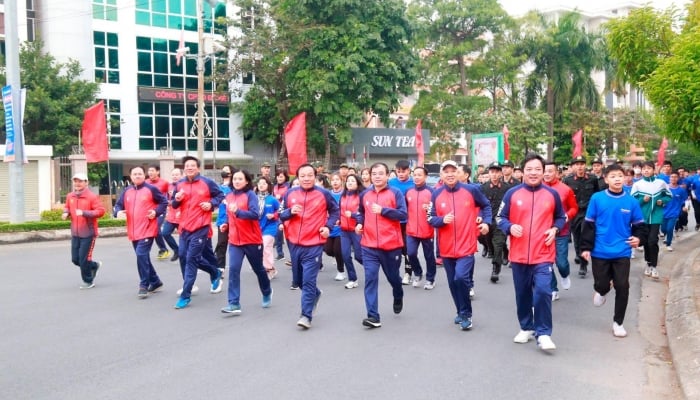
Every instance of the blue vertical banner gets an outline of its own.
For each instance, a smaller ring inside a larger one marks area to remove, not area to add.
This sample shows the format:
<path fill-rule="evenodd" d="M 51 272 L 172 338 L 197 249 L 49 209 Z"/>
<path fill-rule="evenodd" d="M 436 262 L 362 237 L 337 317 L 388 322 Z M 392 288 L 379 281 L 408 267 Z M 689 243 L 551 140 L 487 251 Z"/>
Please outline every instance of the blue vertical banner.
<path fill-rule="evenodd" d="M 13 162 L 15 159 L 15 134 L 13 114 L 12 89 L 10 85 L 2 87 L 2 95 L 5 115 L 6 133 L 6 141 L 4 162 Z"/>

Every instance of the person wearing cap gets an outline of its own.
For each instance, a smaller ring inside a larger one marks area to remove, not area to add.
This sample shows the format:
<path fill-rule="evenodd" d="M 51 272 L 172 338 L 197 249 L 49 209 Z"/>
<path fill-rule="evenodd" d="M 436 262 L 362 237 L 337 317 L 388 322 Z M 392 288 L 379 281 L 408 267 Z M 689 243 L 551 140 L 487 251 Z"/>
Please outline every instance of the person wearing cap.
<path fill-rule="evenodd" d="M 339 167 L 338 173 L 342 181 L 344 185 L 344 183 L 349 173 L 349 168 L 347 163 L 341 163 Z"/>
<path fill-rule="evenodd" d="M 473 286 L 473 271 L 475 263 L 474 255 L 477 251 L 477 235 L 482 234 L 487 234 L 492 220 L 491 206 L 488 200 L 476 185 L 466 184 L 458 181 L 457 176 L 458 164 L 451 160 L 446 160 L 441 166 L 444 185 L 434 191 L 431 200 L 428 220 L 431 226 L 437 229 L 438 243 L 451 295 L 457 314 L 453 323 L 460 325 L 460 330 L 470 330 L 472 326 L 472 307 L 470 297 L 470 290 Z"/>
<path fill-rule="evenodd" d="M 536 154 L 528 154 L 523 162 L 524 170 L 524 182 L 507 191 L 497 216 L 498 227 L 510 237 L 511 248 L 510 259 L 515 290 L 517 315 L 521 331 L 512 340 L 516 343 L 526 343 L 535 338 L 540 349 L 546 351 L 555 350 L 556 346 L 551 338 L 553 326 L 551 288 L 552 268 L 556 255 L 555 238 L 565 225 L 566 217 L 560 198 L 556 191 L 543 183 L 544 167 L 544 159 Z"/>
<path fill-rule="evenodd" d="M 132 184 L 123 191 L 116 203 L 114 209 L 114 216 L 118 218 L 126 218 L 127 224 L 127 235 L 135 251 L 139 278 L 139 287 L 138 294 L 139 298 L 146 298 L 150 293 L 154 293 L 161 289 L 163 285 L 150 259 L 150 253 L 154 240 L 158 233 L 158 224 L 157 217 L 165 213 L 167 206 L 167 198 L 154 186 L 147 183 L 143 167 L 137 166 L 130 169 L 130 177 Z"/>
<path fill-rule="evenodd" d="M 504 251 L 506 244 L 506 237 L 504 233 L 497 228 L 495 221 L 492 221 L 488 234 L 484 236 L 487 252 L 491 256 L 492 264 L 492 271 L 490 279 L 491 283 L 497 283 L 503 262 L 504 258 Z M 502 181 L 501 176 L 502 167 L 498 161 L 494 161 L 488 167 L 489 181 L 481 185 L 480 189 L 489 201 L 491 206 L 491 210 L 498 210 L 505 194 L 512 186 Z"/>
<path fill-rule="evenodd" d="M 160 165 L 153 164 L 148 166 L 147 173 L 148 177 L 147 182 L 160 190 L 167 199 L 168 195 L 169 184 L 167 180 L 160 177 Z M 156 246 L 159 248 L 157 259 L 160 260 L 167 260 L 171 255 L 166 245 L 166 243 L 161 233 L 162 226 L 165 219 L 165 215 L 158 216 L 158 234 L 155 239 Z"/>
<path fill-rule="evenodd" d="M 180 230 L 179 257 L 184 278 L 183 287 L 179 298 L 174 306 L 175 310 L 187 307 L 190 303 L 192 291 L 199 269 L 209 273 L 211 281 L 210 293 L 220 293 L 222 289 L 222 272 L 218 269 L 211 241 L 212 231 L 211 226 L 213 210 L 217 208 L 224 199 L 224 195 L 217 183 L 210 179 L 200 174 L 200 161 L 195 157 L 186 155 L 183 159 L 185 177 L 177 183 L 171 204 L 174 210 L 180 210 Z"/>
<path fill-rule="evenodd" d="M 578 207 L 575 196 L 571 188 L 560 180 L 559 170 L 553 161 L 549 161 L 545 163 L 543 178 L 545 184 L 555 190 L 559 195 L 566 214 L 566 223 L 555 239 L 556 251 L 556 255 L 555 264 L 562 279 L 562 286 L 566 291 L 571 287 L 570 273 L 570 265 L 568 259 L 570 230 L 569 221 L 573 219 L 578 212 Z M 558 282 L 555 273 L 553 272 L 551 281 L 552 301 L 559 300 Z"/>
<path fill-rule="evenodd" d="M 607 183 L 605 182 L 605 178 L 603 174 L 603 161 L 599 158 L 594 158 L 591 165 L 591 174 L 597 177 L 598 181 L 598 190 L 601 191 L 605 190 L 607 187 Z"/>
<path fill-rule="evenodd" d="M 517 180 L 513 177 L 514 166 L 513 162 L 509 160 L 505 160 L 502 165 L 502 176 L 501 180 L 509 185 L 514 186 L 521 182 Z"/>
<path fill-rule="evenodd" d="M 95 241 L 98 235 L 98 219 L 105 214 L 105 208 L 98 195 L 88 189 L 88 176 L 83 173 L 75 173 L 72 178 L 73 190 L 67 195 L 65 207 L 61 216 L 63 220 L 70 218 L 71 224 L 71 262 L 80 268 L 82 281 L 79 289 L 89 289 L 95 287 L 94 280 L 101 263 L 94 261 L 92 257 Z"/>
<path fill-rule="evenodd" d="M 409 189 L 414 188 L 415 184 L 411 178 L 410 162 L 406 160 L 398 160 L 395 165 L 396 177 L 389 179 L 388 185 L 401 191 L 401 193 L 405 196 Z M 402 254 L 404 258 L 404 273 L 402 281 L 402 285 L 409 285 L 412 281 L 412 273 L 413 273 L 409 259 L 407 255 L 406 238 L 406 225 L 407 221 L 403 220 L 401 223 L 401 228 L 403 243 Z"/>
<path fill-rule="evenodd" d="M 582 224 L 585 218 L 586 212 L 591 196 L 595 193 L 599 191 L 598 178 L 586 172 L 586 159 L 582 156 L 577 156 L 571 160 L 571 165 L 573 170 L 573 174 L 568 176 L 564 179 L 564 183 L 572 189 L 576 198 L 578 208 L 578 212 L 572 221 L 570 221 L 570 225 L 575 252 L 575 263 L 580 264 L 579 273 L 579 278 L 585 278 L 587 274 L 588 261 L 581 258 L 581 251 L 580 249 Z"/>
<path fill-rule="evenodd" d="M 523 173 L 522 168 L 519 166 L 515 166 L 513 170 L 513 178 L 520 182 L 522 181 Z"/>
<path fill-rule="evenodd" d="M 360 194 L 360 200 L 355 229 L 356 233 L 361 234 L 361 242 L 363 264 L 365 271 L 365 284 L 364 293 L 367 317 L 362 321 L 362 325 L 371 329 L 381 327 L 381 321 L 378 309 L 378 276 L 380 267 L 392 287 L 393 301 L 393 312 L 398 315 L 402 311 L 404 294 L 400 272 L 401 254 L 405 247 L 401 225 L 401 221 L 406 221 L 407 215 L 405 196 L 400 190 L 388 185 L 389 167 L 383 163 L 374 163 L 370 168 L 372 186 Z"/>
<path fill-rule="evenodd" d="M 262 176 L 266 177 L 271 180 L 272 180 L 272 178 L 270 174 L 271 169 L 271 165 L 269 162 L 265 161 L 260 168 L 261 177 Z"/>

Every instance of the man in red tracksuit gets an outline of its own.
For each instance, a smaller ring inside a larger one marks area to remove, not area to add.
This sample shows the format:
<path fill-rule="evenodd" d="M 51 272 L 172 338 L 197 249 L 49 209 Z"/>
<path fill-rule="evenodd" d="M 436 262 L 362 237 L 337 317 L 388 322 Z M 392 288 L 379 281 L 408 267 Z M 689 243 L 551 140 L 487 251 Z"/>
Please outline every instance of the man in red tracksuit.
<path fill-rule="evenodd" d="M 154 239 L 158 233 L 158 222 L 157 217 L 165 213 L 167 205 L 167 200 L 157 188 L 145 182 L 145 172 L 141 166 L 131 168 L 130 175 L 132 183 L 121 195 L 114 208 L 114 216 L 121 218 L 127 217 L 127 235 L 133 246 L 136 254 L 138 271 L 140 279 L 138 297 L 144 298 L 160 289 L 163 285 L 151 262 L 150 253 Z"/>
<path fill-rule="evenodd" d="M 511 250 L 508 257 L 511 263 L 516 296 L 517 314 L 521 330 L 514 338 L 515 343 L 526 343 L 536 336 L 538 345 L 543 350 L 555 350 L 556 346 L 551 339 L 552 327 L 552 302 L 550 285 L 552 276 L 552 268 L 556 254 L 555 240 L 558 233 L 563 229 L 566 217 L 558 192 L 543 183 L 544 161 L 542 157 L 536 154 L 528 154 L 523 163 L 523 183 L 512 188 L 505 195 L 497 217 L 498 227 L 511 238 Z"/>
<path fill-rule="evenodd" d="M 221 272 L 217 267 L 216 261 L 211 242 L 212 231 L 211 227 L 213 210 L 219 206 L 224 196 L 218 184 L 200 174 L 200 162 L 196 157 L 186 156 L 183 160 L 185 177 L 177 183 L 171 204 L 174 209 L 180 211 L 179 231 L 180 235 L 179 252 L 179 259 L 184 268 L 184 277 L 183 290 L 174 307 L 178 309 L 187 307 L 190 302 L 191 291 L 196 278 L 198 268 L 210 274 L 211 282 L 210 293 L 218 293 L 222 291 Z"/>
<path fill-rule="evenodd" d="M 463 330 L 468 330 L 472 328 L 472 308 L 469 293 L 470 289 L 473 285 L 472 277 L 475 262 L 474 255 L 477 251 L 477 235 L 487 233 L 492 219 L 491 206 L 489 201 L 480 190 L 478 186 L 464 183 L 457 181 L 457 164 L 451 160 L 447 160 L 441 166 L 442 176 L 445 184 L 435 191 L 432 196 L 429 217 L 430 224 L 437 229 L 438 241 L 450 291 L 457 310 L 457 315 L 454 321 Z M 481 222 L 477 226 L 477 219 L 481 217 Z"/>
<path fill-rule="evenodd" d="M 433 289 L 435 284 L 436 266 L 434 251 L 434 243 L 435 229 L 427 222 L 427 213 L 430 207 L 433 190 L 426 183 L 428 173 L 425 168 L 419 166 L 413 170 L 413 179 L 415 186 L 407 191 L 405 196 L 407 205 L 408 218 L 406 226 L 407 252 L 413 275 L 412 287 L 419 288 L 423 275 L 423 271 L 418 258 L 418 246 L 421 245 L 426 264 L 426 281 L 423 289 L 429 290 Z"/>
<path fill-rule="evenodd" d="M 361 241 L 363 265 L 365 270 L 365 286 L 364 291 L 367 315 L 362 324 L 369 328 L 376 328 L 381 327 L 380 316 L 378 309 L 378 276 L 380 265 L 393 290 L 393 312 L 398 315 L 403 309 L 403 290 L 400 269 L 403 241 L 400 222 L 406 220 L 407 216 L 405 197 L 399 189 L 388 186 L 389 169 L 385 163 L 375 163 L 370 168 L 370 173 L 373 186 L 360 195 L 360 203 L 358 213 L 358 223 L 355 228 L 357 233 L 362 235 Z"/>
<path fill-rule="evenodd" d="M 146 182 L 158 188 L 161 193 L 168 198 L 168 190 L 170 185 L 168 181 L 160 177 L 160 166 L 154 164 L 149 166 L 147 171 L 148 179 Z M 156 244 L 159 250 L 157 259 L 164 260 L 169 258 L 170 254 L 166 246 L 165 241 L 161 232 L 162 226 L 165 220 L 165 215 L 163 215 L 158 217 L 158 234 L 155 239 Z"/>
<path fill-rule="evenodd" d="M 88 176 L 83 173 L 78 173 L 73 176 L 73 191 L 67 195 L 65 208 L 62 214 L 62 219 L 71 218 L 71 258 L 74 265 L 80 267 L 82 280 L 81 289 L 89 289 L 94 287 L 94 279 L 101 263 L 92 260 L 92 253 L 98 232 L 98 219 L 104 215 L 105 209 L 98 196 L 88 188 Z"/>
<path fill-rule="evenodd" d="M 316 185 L 316 172 L 312 164 L 303 164 L 296 170 L 300 186 L 289 189 L 285 194 L 283 200 L 284 207 L 280 214 L 280 219 L 285 222 L 285 235 L 289 245 L 292 268 L 298 269 L 295 275 L 301 278 L 301 316 L 297 322 L 298 326 L 304 329 L 310 329 L 314 311 L 323 292 L 317 288 L 317 278 L 321 265 L 321 260 L 323 253 L 323 248 L 332 228 L 339 222 L 339 207 L 332 195 L 326 190 Z"/>

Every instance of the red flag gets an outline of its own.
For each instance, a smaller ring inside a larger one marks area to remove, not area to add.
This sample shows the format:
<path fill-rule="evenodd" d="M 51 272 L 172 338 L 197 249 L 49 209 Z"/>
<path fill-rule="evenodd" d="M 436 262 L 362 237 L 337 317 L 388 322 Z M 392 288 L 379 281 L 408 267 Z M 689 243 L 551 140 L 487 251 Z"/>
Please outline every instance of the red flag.
<path fill-rule="evenodd" d="M 577 130 L 579 131 L 576 131 L 572 138 L 574 147 L 573 150 L 572 154 L 573 158 L 575 158 L 582 155 L 582 134 L 583 134 L 581 129 Z"/>
<path fill-rule="evenodd" d="M 668 142 L 666 138 L 664 137 L 660 145 L 658 152 L 658 166 L 662 166 L 665 160 L 665 152 L 668 146 Z"/>
<path fill-rule="evenodd" d="M 85 156 L 88 163 L 95 162 L 99 162 L 108 160 L 108 140 L 106 126 L 106 118 L 104 104 L 104 100 L 101 101 L 85 110 L 82 128 L 82 138 Z"/>
<path fill-rule="evenodd" d="M 419 119 L 416 126 L 415 135 L 415 143 L 417 154 L 417 162 L 418 166 L 424 166 L 424 149 L 422 133 L 422 120 Z"/>
<path fill-rule="evenodd" d="M 302 112 L 293 118 L 287 125 L 284 132 L 285 142 L 287 150 L 289 162 L 289 169 L 292 173 L 296 174 L 298 167 L 307 162 L 306 124 L 306 113 Z"/>
<path fill-rule="evenodd" d="M 178 48 L 176 51 L 176 65 L 179 66 L 181 62 L 182 57 L 186 54 L 187 50 L 185 46 L 184 37 L 184 30 L 182 30 Z"/>
<path fill-rule="evenodd" d="M 509 136 L 510 132 L 509 131 L 506 124 L 505 123 L 503 127 L 504 141 L 504 159 L 506 160 L 510 160 L 510 151 Z"/>

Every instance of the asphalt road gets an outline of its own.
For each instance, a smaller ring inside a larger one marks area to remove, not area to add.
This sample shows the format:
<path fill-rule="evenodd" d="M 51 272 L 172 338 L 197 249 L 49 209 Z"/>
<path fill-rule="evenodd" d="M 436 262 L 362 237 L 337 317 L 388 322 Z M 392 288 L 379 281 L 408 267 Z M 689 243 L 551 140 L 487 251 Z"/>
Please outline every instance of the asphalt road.
<path fill-rule="evenodd" d="M 613 296 L 601 309 L 591 306 L 592 277 L 583 280 L 572 274 L 572 287 L 553 305 L 555 352 L 543 353 L 534 343 L 516 344 L 511 341 L 518 330 L 510 269 L 505 268 L 499 284 L 489 284 L 490 261 L 477 255 L 474 329 L 464 332 L 453 324 L 454 310 L 442 268 L 438 269 L 437 287 L 432 291 L 405 286 L 404 312 L 396 316 L 391 311 L 391 290 L 383 275 L 380 282 L 380 310 L 383 326 L 371 331 L 361 325 L 365 312 L 362 288 L 348 290 L 333 280 L 335 272 L 331 259 L 325 259 L 326 268 L 319 276 L 319 286 L 324 292 L 310 330 L 303 331 L 295 325 L 299 315 L 300 291 L 290 291 L 291 272 L 279 261 L 272 308 L 263 309 L 254 274 L 245 266 L 242 275 L 242 316 L 230 317 L 218 311 L 227 303 L 225 290 L 219 294 L 208 294 L 209 277 L 200 273 L 197 283 L 201 290 L 187 309 L 173 310 L 181 280 L 178 263 L 154 261 L 166 289 L 143 300 L 136 298 L 138 280 L 133 251 L 126 238 L 104 238 L 97 241 L 95 259 L 104 261 L 94 289 L 79 291 L 80 271 L 70 263 L 69 241 L 60 241 L 0 246 L 0 279 L 3 283 L 0 336 L 2 399 L 124 399 L 137 397 L 158 399 L 211 398 L 276 399 L 513 399 L 517 398 L 564 399 L 642 399 L 646 377 L 645 350 L 647 343 L 638 331 L 641 262 L 633 263 L 631 296 L 625 323 L 629 336 L 621 340 L 612 336 Z"/>

